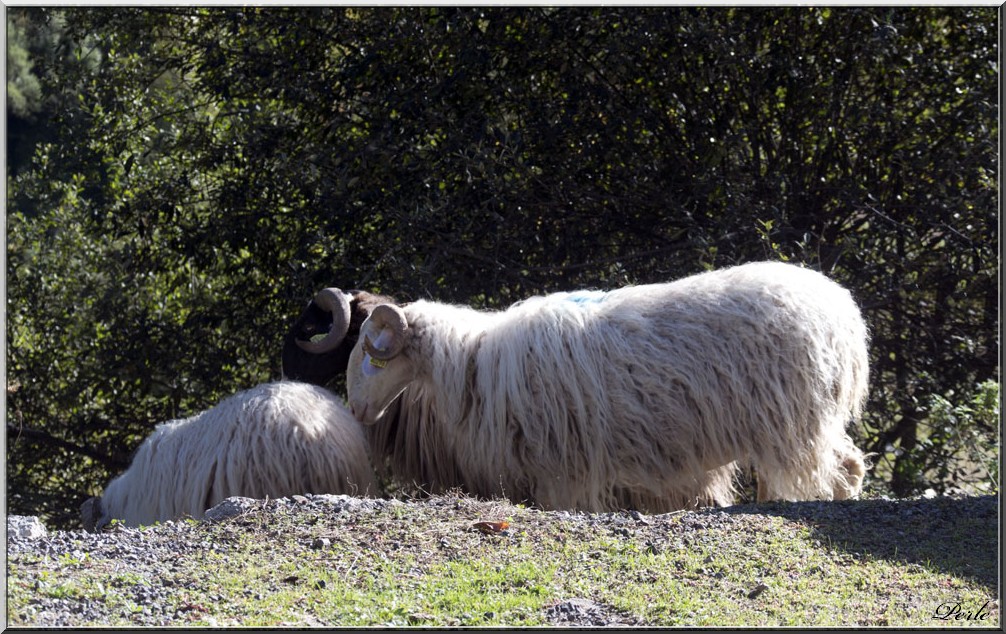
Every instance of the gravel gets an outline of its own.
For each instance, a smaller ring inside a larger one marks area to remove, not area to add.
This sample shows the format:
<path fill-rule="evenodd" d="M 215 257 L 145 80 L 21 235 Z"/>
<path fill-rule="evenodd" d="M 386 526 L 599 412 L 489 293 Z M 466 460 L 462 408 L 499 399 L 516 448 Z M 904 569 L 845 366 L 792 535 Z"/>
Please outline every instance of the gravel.
<path fill-rule="evenodd" d="M 854 529 L 869 524 L 870 551 L 875 555 L 883 554 L 888 533 L 891 552 L 903 552 L 912 546 L 900 538 L 907 523 L 922 527 L 927 531 L 952 533 L 961 515 L 997 523 L 998 519 L 998 496 L 985 496 L 965 499 L 869 500 L 837 503 L 817 502 L 741 505 L 720 509 L 646 516 L 634 512 L 601 514 L 524 511 L 523 524 L 562 521 L 570 538 L 599 531 L 617 538 L 632 538 L 653 553 L 705 543 L 725 531 L 748 531 L 774 514 L 814 526 L 823 539 L 844 539 L 851 549 L 858 545 L 847 537 L 861 532 Z M 113 575 L 118 590 L 143 608 L 129 618 L 135 627 L 186 625 L 192 615 L 201 615 L 207 608 L 199 602 L 179 605 L 167 599 L 187 583 L 173 562 L 195 553 L 228 553 L 228 540 L 210 541 L 200 522 L 186 521 L 167 522 L 141 530 L 116 524 L 100 532 L 47 530 L 36 517 L 8 516 L 7 521 L 8 565 L 25 565 L 52 571 L 34 576 L 34 591 L 59 582 L 60 571 L 89 558 L 114 572 L 130 571 L 131 576 Z M 446 516 L 467 505 L 493 504 L 444 496 L 422 501 L 374 500 L 331 495 L 311 495 L 264 501 L 232 497 L 208 512 L 203 522 L 219 522 L 234 518 L 267 527 L 272 513 L 295 514 L 309 524 L 341 517 L 356 524 L 363 515 L 380 512 L 404 513 L 417 505 Z M 53 592 L 37 592 L 19 617 L 34 627 L 71 627 L 83 623 L 106 623 L 109 607 L 100 599 L 64 598 Z M 547 605 L 543 618 L 553 626 L 589 627 L 646 625 L 588 597 L 568 596 Z M 323 550 L 331 547 L 330 535 L 313 535 L 304 538 L 303 549 Z M 388 548 L 431 548 L 427 545 L 389 540 Z M 749 598 L 757 597 L 766 587 L 751 585 Z M 439 549 L 450 550 L 452 537 L 439 540 Z M 716 562 L 708 561 L 709 574 L 717 574 Z M 212 603 L 216 598 L 207 595 L 203 601 Z M 508 538 L 505 529 L 499 537 Z"/>
<path fill-rule="evenodd" d="M 209 542 L 199 536 L 198 522 L 170 521 L 141 529 L 116 524 L 96 534 L 82 530 L 48 531 L 36 517 L 9 516 L 7 522 L 7 564 L 24 560 L 43 560 L 53 571 L 85 560 L 118 562 L 120 569 L 129 570 L 137 580 L 131 587 L 119 588 L 143 608 L 130 618 L 136 627 L 167 627 L 186 623 L 186 612 L 203 609 L 196 604 L 169 611 L 163 607 L 172 603 L 166 599 L 176 590 L 173 562 L 186 555 L 212 553 L 226 553 L 228 545 Z M 331 515 L 369 512 L 403 503 L 396 500 L 363 499 L 340 495 L 297 496 L 275 500 L 255 500 L 248 498 L 228 498 L 206 513 L 205 522 L 217 522 L 244 514 L 289 509 L 305 514 L 320 513 Z M 40 592 L 29 607 L 27 617 L 33 627 L 73 627 L 82 622 L 107 623 L 108 606 L 102 601 L 59 598 Z M 44 583 L 60 583 L 55 577 L 50 581 L 35 580 L 35 590 L 41 590 Z M 204 600 L 211 603 L 218 597 L 208 596 Z"/>

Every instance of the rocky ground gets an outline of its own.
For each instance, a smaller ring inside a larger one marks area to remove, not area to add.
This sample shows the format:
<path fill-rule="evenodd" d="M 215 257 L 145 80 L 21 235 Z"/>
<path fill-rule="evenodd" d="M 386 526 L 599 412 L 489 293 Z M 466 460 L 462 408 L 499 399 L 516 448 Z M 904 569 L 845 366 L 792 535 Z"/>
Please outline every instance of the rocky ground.
<path fill-rule="evenodd" d="M 335 496 L 297 496 L 288 499 L 265 501 L 231 499 L 212 510 L 205 520 L 170 522 L 140 530 L 116 525 L 98 533 L 47 530 L 34 518 L 8 517 L 8 594 L 19 592 L 9 609 L 10 624 L 37 627 L 67 627 L 108 623 L 123 608 L 102 598 L 111 591 L 133 607 L 128 624 L 138 627 L 214 623 L 204 616 L 221 596 L 207 595 L 200 601 L 179 602 L 178 594 L 204 588 L 181 567 L 181 562 L 217 555 L 225 559 L 235 546 L 237 531 L 261 531 L 263 541 L 279 535 L 299 535 L 291 542 L 308 553 L 330 547 L 332 540 L 410 555 L 419 568 L 479 542 L 472 542 L 472 519 L 508 516 L 521 528 L 521 539 L 589 539 L 598 535 L 633 541 L 641 550 L 656 554 L 674 549 L 716 546 L 721 541 L 737 541 L 779 526 L 771 518 L 814 529 L 815 543 L 856 554 L 866 552 L 871 560 L 887 558 L 933 566 L 967 578 L 975 578 L 998 594 L 997 566 L 989 562 L 970 569 L 960 548 L 975 548 L 955 536 L 973 525 L 998 525 L 998 497 L 988 496 L 957 499 L 873 500 L 845 503 L 814 502 L 743 506 L 646 517 L 635 512 L 595 514 L 539 511 L 447 496 L 421 501 L 372 500 Z M 568 592 L 545 603 L 539 620 L 553 626 L 634 626 L 651 624 L 595 598 Z M 90 571 L 86 585 L 93 587 L 96 566 L 118 571 L 109 578 L 122 579 L 122 570 L 143 583 L 101 587 L 85 592 L 71 588 L 56 591 L 79 571 Z M 753 582 L 731 590 L 754 600 L 766 587 Z M 921 546 L 928 536 L 949 542 L 941 555 L 939 546 Z M 229 522 L 233 532 L 209 532 L 201 528 L 211 524 L 223 526 Z M 698 572 L 723 577 L 730 569 L 709 567 Z M 423 625 L 425 616 L 409 614 L 406 624 Z M 976 559 L 997 554 L 993 543 L 991 552 L 971 553 Z M 332 625 L 305 618 L 299 625 Z M 250 600 L 270 591 L 265 587 L 248 595 Z M 404 521 L 420 532 L 399 530 Z M 455 532 L 454 524 L 469 532 Z M 505 537 L 514 529 L 498 531 Z"/>

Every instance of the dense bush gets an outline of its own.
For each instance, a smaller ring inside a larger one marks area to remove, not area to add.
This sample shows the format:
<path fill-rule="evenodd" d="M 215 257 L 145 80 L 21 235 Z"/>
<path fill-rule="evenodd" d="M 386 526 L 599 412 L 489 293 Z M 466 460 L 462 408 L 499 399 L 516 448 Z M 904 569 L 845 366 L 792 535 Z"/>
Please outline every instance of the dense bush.
<path fill-rule="evenodd" d="M 997 486 L 998 350 L 997 15 L 992 8 L 270 8 L 115 8 L 20 9 L 21 27 L 59 31 L 33 54 L 42 91 L 51 96 L 36 119 L 63 131 L 50 143 L 38 143 L 31 165 L 8 177 L 8 477 L 11 511 L 44 515 L 57 523 L 71 522 L 80 500 L 99 489 L 157 422 L 211 405 L 226 395 L 279 375 L 279 338 L 314 290 L 333 285 L 494 307 L 543 291 L 652 282 L 755 259 L 781 258 L 821 269 L 851 289 L 863 306 L 872 330 L 873 377 L 868 416 L 855 432 L 863 447 L 878 454 L 872 487 L 899 495 L 952 487 L 979 490 Z"/>

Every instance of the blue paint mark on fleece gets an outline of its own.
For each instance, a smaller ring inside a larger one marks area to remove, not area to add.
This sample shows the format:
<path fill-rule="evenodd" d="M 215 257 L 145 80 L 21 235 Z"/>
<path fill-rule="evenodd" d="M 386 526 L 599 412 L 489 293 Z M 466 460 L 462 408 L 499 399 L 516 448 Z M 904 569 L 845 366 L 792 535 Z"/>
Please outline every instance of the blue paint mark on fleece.
<path fill-rule="evenodd" d="M 598 303 L 604 300 L 607 295 L 607 293 L 603 291 L 585 291 L 577 291 L 569 293 L 565 298 L 568 301 L 572 301 L 579 304 Z"/>

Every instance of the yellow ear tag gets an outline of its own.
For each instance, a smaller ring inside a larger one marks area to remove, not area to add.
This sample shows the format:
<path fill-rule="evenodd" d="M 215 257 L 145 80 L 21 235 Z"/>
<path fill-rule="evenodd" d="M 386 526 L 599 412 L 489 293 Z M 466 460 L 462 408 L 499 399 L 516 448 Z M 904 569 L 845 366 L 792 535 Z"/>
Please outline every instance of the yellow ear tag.
<path fill-rule="evenodd" d="M 369 361 L 370 365 L 374 366 L 378 368 L 385 368 L 389 362 L 387 360 L 383 360 L 377 359 L 371 356 L 370 355 Z"/>

